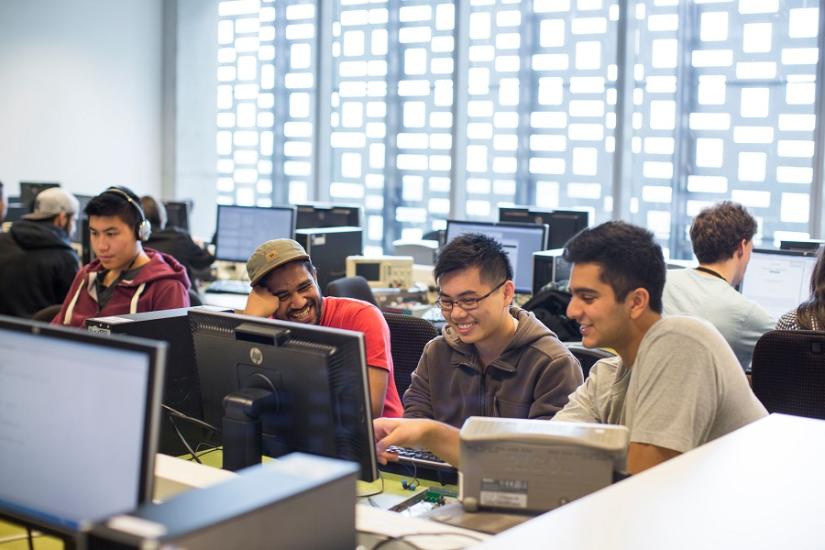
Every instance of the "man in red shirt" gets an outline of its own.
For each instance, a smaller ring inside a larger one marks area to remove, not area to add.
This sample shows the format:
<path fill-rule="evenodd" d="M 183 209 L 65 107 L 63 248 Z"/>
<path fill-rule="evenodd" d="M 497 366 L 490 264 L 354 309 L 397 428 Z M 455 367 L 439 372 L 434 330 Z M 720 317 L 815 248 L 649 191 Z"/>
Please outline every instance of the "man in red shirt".
<path fill-rule="evenodd" d="M 296 241 L 289 239 L 278 239 L 265 242 L 257 248 L 247 262 L 247 269 L 252 287 L 243 314 L 356 331 L 364 334 L 373 417 L 400 417 L 404 412 L 394 381 L 389 329 L 382 314 L 375 306 L 359 300 L 335 297 L 322 297 L 317 281 L 316 271 L 303 247 Z"/>

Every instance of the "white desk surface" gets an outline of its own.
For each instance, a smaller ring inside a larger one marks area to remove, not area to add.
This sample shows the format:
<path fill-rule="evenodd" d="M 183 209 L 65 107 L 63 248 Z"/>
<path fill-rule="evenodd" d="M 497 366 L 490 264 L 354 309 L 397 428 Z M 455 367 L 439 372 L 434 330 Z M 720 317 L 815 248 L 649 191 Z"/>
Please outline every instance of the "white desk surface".
<path fill-rule="evenodd" d="M 478 548 L 547 548 L 660 550 L 717 548 L 722 549 L 764 550 L 789 549 L 825 549 L 825 421 L 780 415 L 772 415 L 640 474 L 534 519 L 497 536 Z"/>

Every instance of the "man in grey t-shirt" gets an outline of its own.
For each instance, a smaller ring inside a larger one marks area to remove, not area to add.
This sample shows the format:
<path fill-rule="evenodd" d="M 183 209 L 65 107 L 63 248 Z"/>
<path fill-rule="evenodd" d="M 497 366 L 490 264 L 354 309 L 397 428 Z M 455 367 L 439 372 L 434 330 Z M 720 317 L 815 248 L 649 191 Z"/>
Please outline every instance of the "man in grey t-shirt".
<path fill-rule="evenodd" d="M 564 258 L 572 263 L 570 288 L 573 295 L 567 313 L 581 325 L 582 341 L 586 347 L 611 347 L 619 356 L 614 360 L 600 362 L 592 369 L 589 378 L 571 395 L 569 403 L 553 419 L 620 424 L 628 426 L 630 434 L 627 463 L 629 473 L 637 473 L 765 416 L 767 412 L 751 391 L 736 358 L 717 330 L 702 320 L 679 317 L 662 320 L 662 293 L 665 277 L 665 267 L 661 249 L 647 230 L 622 222 L 609 222 L 580 233 L 567 244 Z M 428 420 L 377 419 L 375 423 L 375 435 L 381 460 L 392 459 L 383 452 L 388 445 L 422 445 L 454 464 L 458 464 L 458 429 Z"/>

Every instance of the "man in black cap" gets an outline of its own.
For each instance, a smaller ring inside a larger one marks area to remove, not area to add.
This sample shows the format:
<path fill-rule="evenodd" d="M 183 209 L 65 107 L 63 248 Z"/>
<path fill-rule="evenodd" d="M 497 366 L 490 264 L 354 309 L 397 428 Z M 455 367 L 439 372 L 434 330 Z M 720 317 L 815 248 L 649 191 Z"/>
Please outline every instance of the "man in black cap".
<path fill-rule="evenodd" d="M 62 302 L 81 263 L 69 240 L 75 229 L 79 202 L 73 195 L 62 189 L 55 187 L 43 191 L 36 197 L 34 211 L 14 223 L 8 233 L 0 234 L 0 313 L 10 315 L 29 318 L 43 308 Z"/>

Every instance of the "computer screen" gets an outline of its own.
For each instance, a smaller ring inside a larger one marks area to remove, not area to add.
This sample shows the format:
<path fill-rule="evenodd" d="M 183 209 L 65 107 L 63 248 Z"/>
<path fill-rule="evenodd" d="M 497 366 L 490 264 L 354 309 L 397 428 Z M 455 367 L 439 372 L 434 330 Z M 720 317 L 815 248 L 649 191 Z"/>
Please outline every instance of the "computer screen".
<path fill-rule="evenodd" d="M 499 207 L 499 221 L 507 222 L 543 224 L 548 225 L 548 249 L 563 248 L 567 241 L 589 225 L 589 215 L 588 211 L 570 210 L 541 210 L 528 207 L 512 206 L 514 207 Z"/>
<path fill-rule="evenodd" d="M 246 262 L 257 246 L 266 241 L 279 238 L 294 238 L 295 224 L 295 208 L 290 206 L 268 207 L 254 207 L 219 205 L 217 217 L 216 246 L 215 256 L 219 260 L 239 262 Z"/>
<path fill-rule="evenodd" d="M 191 204 L 187 201 L 164 201 L 167 217 L 166 227 L 175 227 L 187 232 L 189 231 L 189 212 L 191 209 Z"/>
<path fill-rule="evenodd" d="M 745 296 L 760 305 L 775 319 L 795 308 L 810 296 L 810 281 L 816 260 L 816 255 L 791 251 L 754 249 L 739 291 Z"/>
<path fill-rule="evenodd" d="M 369 481 L 377 480 L 377 473 L 363 335 L 356 332 L 225 313 L 190 310 L 189 314 L 205 418 L 210 424 L 222 426 L 224 469 L 236 469 L 260 461 L 261 454 L 277 457 L 289 452 L 298 451 L 350 460 L 361 464 L 361 479 Z M 239 415 L 238 404 L 251 413 L 252 419 Z"/>
<path fill-rule="evenodd" d="M 513 270 L 516 291 L 520 293 L 532 293 L 533 261 L 533 253 L 539 251 L 547 249 L 547 235 L 548 229 L 546 225 L 509 223 L 481 222 L 475 222 L 448 220 L 446 234 L 447 243 L 457 236 L 468 233 L 482 233 L 495 239 L 502 244 L 509 257 Z"/>
<path fill-rule="evenodd" d="M 83 231 L 88 231 L 88 223 L 84 226 L 82 222 L 86 219 L 85 209 L 89 201 L 95 197 L 88 195 L 79 195 L 75 194 L 74 196 L 79 200 L 79 207 L 77 215 L 75 232 L 71 239 L 73 242 L 83 244 L 84 242 L 83 235 Z"/>
<path fill-rule="evenodd" d="M 356 205 L 336 205 L 325 203 L 307 203 L 296 205 L 297 213 L 296 229 L 349 226 L 354 227 L 361 227 L 361 207 Z"/>
<path fill-rule="evenodd" d="M 0 317 L 0 484 L 0 514 L 25 523 L 63 532 L 75 531 L 87 522 L 130 510 L 151 497 L 158 416 L 166 345 L 137 339 L 109 338 L 7 317 Z"/>
<path fill-rule="evenodd" d="M 60 184 L 55 182 L 26 182 L 20 181 L 20 201 L 26 210 L 27 213 L 33 211 L 34 201 L 37 195 L 43 190 L 54 187 L 60 187 Z"/>

